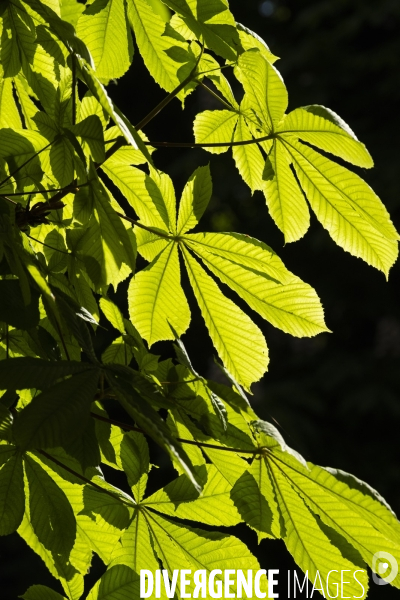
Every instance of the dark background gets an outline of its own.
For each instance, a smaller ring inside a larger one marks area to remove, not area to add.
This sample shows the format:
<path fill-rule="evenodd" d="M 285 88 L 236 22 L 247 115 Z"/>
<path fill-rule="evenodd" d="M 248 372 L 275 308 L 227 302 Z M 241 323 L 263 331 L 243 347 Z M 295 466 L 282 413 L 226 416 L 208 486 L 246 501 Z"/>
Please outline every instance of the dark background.
<path fill-rule="evenodd" d="M 187 178 L 198 165 L 210 162 L 214 185 L 213 197 L 200 230 L 237 231 L 254 236 L 268 243 L 284 261 L 288 268 L 315 287 L 324 305 L 327 325 L 333 332 L 309 339 L 296 339 L 277 330 L 251 314 L 266 335 L 271 357 L 269 372 L 253 388 L 252 404 L 260 417 L 277 422 L 286 441 L 313 462 L 351 472 L 377 489 L 400 514 L 400 476 L 398 442 L 400 419 L 400 264 L 394 265 L 387 283 L 383 275 L 337 247 L 314 217 L 309 232 L 297 243 L 284 246 L 283 237 L 270 218 L 262 194 L 258 192 L 253 197 L 238 175 L 230 153 L 214 157 L 201 150 L 157 150 L 155 157 L 157 166 L 170 173 L 179 192 Z M 375 162 L 375 169 L 357 171 L 375 190 L 388 208 L 398 229 L 400 225 L 399 175 L 400 39 L 399 28 L 400 6 L 399 0 L 282 0 L 258 2 L 254 0 L 231 0 L 230 5 L 236 19 L 263 37 L 273 53 L 281 57 L 276 66 L 281 71 L 289 91 L 289 110 L 307 104 L 322 104 L 334 110 L 347 122 L 371 152 Z M 34 556 L 18 535 L 0 541 L 1 600 L 14 599 L 33 583 L 47 583 L 55 587 L 38 557 Z M 130 72 L 115 86 L 110 86 L 110 95 L 135 124 L 165 95 L 149 76 L 137 52 Z M 193 116 L 201 110 L 220 108 L 204 90 L 198 90 L 188 98 L 184 113 L 177 100 L 144 129 L 151 140 L 191 141 Z M 286 598 L 286 571 L 295 566 L 281 541 L 265 541 L 257 548 L 255 534 L 240 525 L 234 532 L 247 542 L 260 561 L 262 568 L 280 568 L 280 598 Z M 212 359 L 213 349 L 200 315 L 193 303 L 193 320 L 189 333 L 183 338 L 196 368 L 205 376 L 218 378 Z M 389 586 L 377 587 L 371 582 L 370 599 L 399 598 L 399 591 Z M 101 573 L 100 561 L 96 561 L 89 577 L 93 583 Z M 167 344 L 154 345 L 154 353 L 170 353 Z M 164 458 L 153 449 L 153 460 L 164 465 Z M 164 470 L 165 483 L 174 473 Z M 161 482 L 158 470 L 157 487 Z"/>

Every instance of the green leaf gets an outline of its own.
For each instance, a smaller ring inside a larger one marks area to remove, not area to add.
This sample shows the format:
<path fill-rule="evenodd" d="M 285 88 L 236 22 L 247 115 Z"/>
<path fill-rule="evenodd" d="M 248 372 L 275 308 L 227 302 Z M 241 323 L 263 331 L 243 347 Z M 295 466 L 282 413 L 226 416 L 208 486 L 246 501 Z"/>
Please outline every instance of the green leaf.
<path fill-rule="evenodd" d="M 132 569 L 139 574 L 141 569 L 149 569 L 155 571 L 161 567 L 155 555 L 150 536 L 149 528 L 147 524 L 145 511 L 136 511 L 135 516 L 131 523 L 122 536 L 112 555 L 109 567 L 113 567 L 118 564 L 123 564 Z"/>
<path fill-rule="evenodd" d="M 236 23 L 237 28 L 239 33 L 239 36 L 242 47 L 246 50 L 254 49 L 254 48 L 258 49 L 264 58 L 272 64 L 279 58 L 273 55 L 265 41 L 258 35 L 253 31 L 246 27 L 240 23 Z"/>
<path fill-rule="evenodd" d="M 175 243 L 171 242 L 155 259 L 150 265 L 134 276 L 129 286 L 128 299 L 130 316 L 141 336 L 151 345 L 156 341 L 174 339 L 169 323 L 175 328 L 179 335 L 183 334 L 189 326 L 190 318 L 190 310 L 180 283 L 180 272 L 178 252 Z"/>
<path fill-rule="evenodd" d="M 155 547 L 160 559 L 168 570 L 171 578 L 173 569 L 191 568 L 192 570 L 205 569 L 208 575 L 213 569 L 241 569 L 245 571 L 250 568 L 256 572 L 260 569 L 258 561 L 250 552 L 243 542 L 234 537 L 215 532 L 210 532 L 176 524 L 167 519 L 153 513 L 148 515 L 148 519 L 151 526 L 151 535 L 155 543 Z M 261 592 L 267 592 L 268 584 L 265 575 L 262 575 L 260 585 Z M 184 561 L 188 563 L 188 567 L 184 566 Z M 235 590 L 235 585 L 230 589 Z M 222 579 L 222 575 L 218 578 Z"/>
<path fill-rule="evenodd" d="M 281 126 L 282 133 L 289 132 L 301 139 L 325 151 L 340 157 L 350 162 L 355 165 L 366 168 L 370 168 L 374 165 L 372 158 L 363 144 L 357 140 L 356 136 L 346 123 L 335 113 L 331 110 L 325 107 L 317 105 L 310 105 L 310 106 L 299 108 L 293 111 L 286 116 Z"/>
<path fill-rule="evenodd" d="M 93 114 L 88 116 L 70 129 L 77 136 L 84 142 L 88 144 L 93 160 L 99 163 L 103 162 L 105 158 L 105 148 L 103 130 L 102 124 L 100 119 L 97 115 Z"/>
<path fill-rule="evenodd" d="M 254 381 L 258 381 L 267 369 L 268 361 L 268 351 L 265 340 L 260 330 L 240 308 L 222 294 L 214 280 L 202 269 L 197 261 L 190 255 L 188 251 L 184 249 L 184 257 L 192 287 L 210 335 L 219 355 L 229 372 L 247 389 Z"/>
<path fill-rule="evenodd" d="M 263 187 L 263 171 L 265 161 L 257 144 L 232 146 L 233 157 L 239 172 L 242 178 L 250 188 L 253 194 L 255 190 L 261 190 Z M 240 115 L 234 135 L 234 142 L 240 142 L 252 139 L 251 133 L 246 124 L 244 117 Z"/>
<path fill-rule="evenodd" d="M 17 106 L 13 97 L 13 85 L 11 79 L 4 79 L 1 75 L 0 86 L 0 128 L 9 127 L 12 129 L 21 129 L 22 125 Z"/>
<path fill-rule="evenodd" d="M 59 186 L 63 187 L 73 182 L 74 175 L 74 164 L 72 147 L 67 139 L 61 138 L 52 145 L 50 149 L 50 162 L 53 175 Z"/>
<path fill-rule="evenodd" d="M 145 0 L 137 0 L 128 4 L 128 15 L 135 34 L 136 41 L 141 55 L 148 70 L 157 83 L 164 89 L 169 92 L 173 90 L 187 77 L 195 65 L 194 56 L 189 53 L 187 44 L 175 38 L 170 37 L 166 29 L 164 20 L 154 12 L 150 4 Z M 182 99 L 186 93 L 182 91 L 178 96 Z"/>
<path fill-rule="evenodd" d="M 165 4 L 175 11 L 180 15 L 187 26 L 195 35 L 199 40 L 203 41 L 208 48 L 227 60 L 236 60 L 238 50 L 240 49 L 240 41 L 233 16 L 229 10 L 227 0 L 165 0 Z"/>
<path fill-rule="evenodd" d="M 49 475 L 33 458 L 26 456 L 24 460 L 25 471 L 27 479 L 29 492 L 29 507 L 30 521 L 36 535 L 45 548 L 54 555 L 67 561 L 75 541 L 76 531 L 75 517 L 65 494 L 56 484 Z"/>
<path fill-rule="evenodd" d="M 20 412 L 14 426 L 14 434 L 16 442 L 22 449 L 28 449 L 42 447 L 53 447 L 68 443 L 77 437 L 84 431 L 90 418 L 90 406 L 97 390 L 99 371 L 91 370 L 73 376 L 69 379 L 53 386 L 35 397 L 33 401 Z"/>
<path fill-rule="evenodd" d="M 62 361 L 52 362 L 38 358 L 24 357 L 26 356 L 11 359 L 7 361 L 0 361 L 0 389 L 20 390 L 33 388 L 44 389 L 54 384 L 57 380 L 65 377 L 69 375 L 73 375 L 93 370 L 94 367 L 88 363 L 83 363 L 75 361 Z"/>
<path fill-rule="evenodd" d="M 335 593 L 334 584 L 341 584 L 339 572 L 345 570 L 352 572 L 361 569 L 358 561 L 354 562 L 354 557 L 346 551 L 346 546 L 336 547 L 326 533 L 322 529 L 315 517 L 309 510 L 299 495 L 293 489 L 277 464 L 270 462 L 273 481 L 277 495 L 279 507 L 283 516 L 286 531 L 284 540 L 295 561 L 304 572 L 308 571 L 308 577 L 315 586 L 321 588 L 321 582 L 324 589 L 331 595 Z M 368 587 L 368 580 L 366 571 L 360 572 L 356 575 L 364 587 L 364 593 L 360 596 L 360 586 L 349 576 L 349 583 L 344 587 L 345 593 L 365 598 Z M 329 571 L 329 584 L 327 578 Z"/>
<path fill-rule="evenodd" d="M 32 19 L 27 13 L 23 6 L 18 2 L 10 2 L 4 12 L 3 17 L 1 41 L 1 52 L 0 57 L 4 73 L 4 77 L 12 77 L 18 74 L 23 62 L 32 63 L 35 52 L 35 41 L 36 33 L 34 23 Z"/>
<path fill-rule="evenodd" d="M 234 137 L 234 130 L 238 120 L 238 115 L 236 112 L 227 110 L 218 110 L 208 111 L 208 110 L 197 114 L 193 126 L 196 143 L 205 144 L 220 144 L 233 141 Z M 206 150 L 211 153 L 220 154 L 229 150 L 230 146 L 217 146 L 215 147 L 207 147 Z"/>
<path fill-rule="evenodd" d="M 6 448 L 14 451 L 8 460 L 0 467 L 0 535 L 7 535 L 13 533 L 19 526 L 23 518 L 25 502 L 23 473 L 22 458 L 20 454 L 17 454 L 12 446 L 1 446 L 1 449 Z"/>
<path fill-rule="evenodd" d="M 231 239 L 224 240 L 223 234 L 218 237 L 210 235 L 198 234 L 199 245 L 191 244 L 192 249 L 199 255 L 207 267 L 225 283 L 235 291 L 256 311 L 264 318 L 280 329 L 297 337 L 312 336 L 327 330 L 324 321 L 323 308 L 313 288 L 291 274 L 283 268 L 281 272 L 286 280 L 284 283 L 274 280 L 268 275 L 246 265 L 240 265 L 241 259 L 238 253 L 239 247 L 237 247 L 237 253 L 231 260 L 222 256 L 218 256 L 217 241 L 221 240 L 221 250 L 227 254 L 227 247 Z M 202 242 L 202 236 L 205 241 L 214 239 L 217 244 L 213 247 L 206 249 Z M 246 244 L 244 244 L 243 255 L 246 263 Z M 253 248 L 249 242 L 249 254 Z"/>
<path fill-rule="evenodd" d="M 77 23 L 77 35 L 82 38 L 89 50 L 95 64 L 97 77 L 106 84 L 112 78 L 118 79 L 127 71 L 131 63 L 133 52 L 133 47 L 125 12 L 125 3 L 121 0 L 96 0 L 92 4 L 88 5 Z"/>
<path fill-rule="evenodd" d="M 178 235 L 181 235 L 194 228 L 200 220 L 206 209 L 210 200 L 212 192 L 212 182 L 209 167 L 208 165 L 204 167 L 200 167 L 192 174 L 184 188 L 180 202 L 177 226 Z"/>
<path fill-rule="evenodd" d="M 141 502 L 143 496 L 147 485 L 147 475 L 150 469 L 149 454 L 148 446 L 145 438 L 141 433 L 135 432 L 130 432 L 125 434 L 122 440 L 120 448 L 120 458 L 122 467 L 127 477 L 130 486 L 135 496 L 137 503 Z"/>
<path fill-rule="evenodd" d="M 149 176 L 139 169 L 114 162 L 107 161 L 102 167 L 106 174 L 121 191 L 134 209 L 137 214 L 146 226 L 155 227 L 167 231 L 169 226 L 169 218 L 166 206 L 159 189 Z"/>
<path fill-rule="evenodd" d="M 241 475 L 236 482 L 231 491 L 231 497 L 241 516 L 248 525 L 257 532 L 258 540 L 259 544 L 265 538 L 280 538 L 280 514 L 269 474 L 264 460 L 258 457 L 253 462 L 250 468 Z"/>
<path fill-rule="evenodd" d="M 42 585 L 33 585 L 28 588 L 28 590 L 20 597 L 24 600 L 65 600 L 65 597 L 59 594 L 46 586 Z"/>
<path fill-rule="evenodd" d="M 19 329 L 29 329 L 38 325 L 40 316 L 39 313 L 39 294 L 33 289 L 31 289 L 31 299 L 29 303 L 25 303 L 22 293 L 19 280 L 10 280 L 0 280 L 0 321 L 6 322 L 10 325 Z"/>
<path fill-rule="evenodd" d="M 309 210 L 302 192 L 290 167 L 291 159 L 283 144 L 275 143 L 272 148 L 267 158 L 263 174 L 264 184 L 264 191 L 267 204 L 270 214 L 278 227 L 284 235 L 285 241 L 287 243 L 296 241 L 303 237 L 309 227 L 310 221 Z"/>
<path fill-rule="evenodd" d="M 139 426 L 159 444 L 163 448 L 167 451 L 172 460 L 178 464 L 189 477 L 192 483 L 197 490 L 201 490 L 201 487 L 197 481 L 193 472 L 193 468 L 190 460 L 178 442 L 174 439 L 164 421 L 158 413 L 149 405 L 145 399 L 139 396 L 136 390 L 132 386 L 130 381 L 128 384 L 127 369 L 114 365 L 107 368 L 107 377 L 116 393 L 119 402 L 129 415 L 137 422 Z M 120 374 L 118 379 L 114 376 Z M 126 381 L 121 377 L 125 377 Z"/>
<path fill-rule="evenodd" d="M 125 334 L 125 329 L 123 316 L 118 306 L 111 301 L 107 298 L 103 297 L 104 298 L 100 298 L 99 304 L 102 311 L 105 316 L 114 328 L 118 330 L 121 334 Z"/>
<path fill-rule="evenodd" d="M 311 206 L 320 222 L 328 231 L 336 243 L 352 254 L 363 259 L 369 264 L 381 270 L 387 275 L 398 254 L 397 233 L 384 206 L 365 182 L 356 175 L 317 153 L 313 149 L 286 137 L 285 146 L 291 155 L 297 176 Z"/>
<path fill-rule="evenodd" d="M 112 101 L 109 97 L 104 87 L 97 78 L 92 68 L 78 57 L 81 78 L 86 84 L 90 91 L 100 104 L 105 111 L 111 118 L 119 129 L 126 141 L 130 145 L 136 150 L 140 150 L 151 163 L 151 157 L 141 139 L 138 133 L 135 129 L 122 113 L 115 107 Z"/>
<path fill-rule="evenodd" d="M 115 565 L 108 570 L 95 585 L 90 592 L 88 596 L 88 600 L 125 600 L 128 598 L 139 598 L 140 592 L 140 579 L 138 574 L 128 567 L 124 565 Z"/>
<path fill-rule="evenodd" d="M 272 133 L 283 118 L 288 102 L 288 95 L 284 84 L 282 78 L 279 73 L 262 55 L 258 50 L 248 50 L 239 57 L 238 65 L 235 69 L 235 74 L 243 86 L 248 99 L 249 107 L 253 109 L 267 131 Z"/>
<path fill-rule="evenodd" d="M 186 475 L 182 475 L 146 499 L 142 504 L 147 507 L 170 516 L 197 521 L 210 525 L 221 526 L 232 526 L 240 522 L 241 518 L 230 497 L 231 486 L 214 465 L 205 465 L 194 468 L 198 476 L 204 486 L 200 497 Z M 223 511 L 220 510 L 223 504 Z"/>
<path fill-rule="evenodd" d="M 94 205 L 94 219 L 98 228 L 94 230 L 90 240 L 92 251 L 88 249 L 87 253 L 96 258 L 101 266 L 104 278 L 107 283 L 111 283 L 116 287 L 120 281 L 126 277 L 135 267 L 135 252 L 131 239 L 120 218 L 113 207 L 110 197 L 105 188 L 100 181 L 92 181 L 90 187 Z M 128 269 L 121 276 L 121 268 L 124 263 Z"/>

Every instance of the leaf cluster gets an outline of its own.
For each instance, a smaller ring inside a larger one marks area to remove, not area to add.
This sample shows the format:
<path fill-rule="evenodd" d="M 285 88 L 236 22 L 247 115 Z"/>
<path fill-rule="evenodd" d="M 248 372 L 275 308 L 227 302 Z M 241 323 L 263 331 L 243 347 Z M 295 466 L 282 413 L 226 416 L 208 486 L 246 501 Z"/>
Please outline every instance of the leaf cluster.
<path fill-rule="evenodd" d="M 247 313 L 231 299 L 231 292 L 269 323 L 294 337 L 314 336 L 328 330 L 316 290 L 289 271 L 268 244 L 240 233 L 199 232 L 199 223 L 213 195 L 210 165 L 199 166 L 188 180 L 178 201 L 171 177 L 159 170 L 152 154 L 157 147 L 203 147 L 211 153 L 231 151 L 237 168 L 248 188 L 264 192 L 269 212 L 288 244 L 302 238 L 309 226 L 309 206 L 339 246 L 387 274 L 397 256 L 397 233 L 382 202 L 359 176 L 330 158 L 330 154 L 364 169 L 373 165 L 369 152 L 337 114 L 317 104 L 286 112 L 289 98 L 274 56 L 261 38 L 235 21 L 225 0 L 95 0 L 89 4 L 70 0 L 6 0 L 0 6 L 0 534 L 17 531 L 61 584 L 65 598 L 77 600 L 83 596 L 84 580 L 95 552 L 108 568 L 90 592 L 87 599 L 138 597 L 139 570 L 165 568 L 171 579 L 174 569 L 212 570 L 229 563 L 230 568 L 259 570 L 258 561 L 237 537 L 188 524 L 229 527 L 244 521 L 262 539 L 281 539 L 313 583 L 318 573 L 326 590 L 334 591 L 335 579 L 327 572 L 361 569 L 364 598 L 368 590 L 367 566 L 381 567 L 372 560 L 376 551 L 390 552 L 400 563 L 400 524 L 385 501 L 367 485 L 348 474 L 312 465 L 287 446 L 277 429 L 257 417 L 246 394 L 268 369 L 268 348 L 263 333 Z M 139 52 L 151 76 L 167 94 L 135 127 L 111 100 L 106 85 L 126 74 L 134 58 L 134 52 Z M 142 129 L 175 99 L 183 103 L 200 86 L 219 100 L 223 109 L 199 113 L 194 120 L 194 141 L 172 142 L 149 140 Z M 181 339 L 191 322 L 191 310 L 181 283 L 184 268 L 228 384 L 207 380 L 195 370 Z M 146 495 L 147 479 L 153 476 L 147 439 L 151 439 L 167 453 L 177 473 L 176 479 L 150 496 Z M 171 340 L 177 358 L 164 359 L 150 351 L 154 342 Z M 32 586 L 23 597 L 27 600 L 62 598 L 45 586 Z M 105 480 L 102 464 L 125 474 L 124 491 Z M 126 306 L 114 304 L 112 295 L 129 278 Z M 106 329 L 112 341 L 101 353 L 96 349 L 99 332 Z M 239 103 L 230 86 L 235 78 L 244 92 Z M 136 270 L 137 253 L 149 263 L 144 269 Z M 117 410 L 126 414 L 123 422 L 114 419 Z M 399 575 L 392 584 L 400 587 Z"/>

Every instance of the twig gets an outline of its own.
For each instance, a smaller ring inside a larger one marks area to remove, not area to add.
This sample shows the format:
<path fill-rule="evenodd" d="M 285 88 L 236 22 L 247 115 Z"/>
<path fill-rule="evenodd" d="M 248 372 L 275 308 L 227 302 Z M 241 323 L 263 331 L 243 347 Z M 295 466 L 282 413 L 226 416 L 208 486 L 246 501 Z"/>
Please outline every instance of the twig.
<path fill-rule="evenodd" d="M 144 144 L 151 146 L 158 147 L 164 147 L 187 148 L 193 148 L 200 147 L 198 148 L 217 147 L 224 147 L 239 146 L 248 145 L 265 141 L 273 139 L 276 137 L 276 134 L 271 134 L 258 138 L 254 138 L 249 140 L 237 141 L 231 141 L 215 143 L 205 143 L 183 142 L 160 142 L 144 141 Z"/>

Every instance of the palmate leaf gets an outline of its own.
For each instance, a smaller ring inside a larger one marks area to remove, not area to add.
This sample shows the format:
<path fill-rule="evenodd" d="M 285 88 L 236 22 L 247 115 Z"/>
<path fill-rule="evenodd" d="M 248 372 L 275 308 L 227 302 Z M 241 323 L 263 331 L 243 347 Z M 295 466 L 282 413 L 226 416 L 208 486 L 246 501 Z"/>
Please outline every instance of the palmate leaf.
<path fill-rule="evenodd" d="M 259 188 L 264 191 L 271 215 L 288 243 L 300 239 L 309 227 L 309 212 L 303 191 L 318 218 L 337 244 L 387 274 L 397 256 L 398 235 L 383 204 L 365 182 L 356 175 L 321 155 L 300 141 L 310 144 L 359 166 L 369 169 L 373 164 L 370 154 L 344 121 L 332 111 L 322 106 L 313 105 L 297 109 L 285 116 L 288 101 L 286 88 L 278 72 L 269 62 L 261 48 L 253 47 L 242 54 L 235 69 L 235 74 L 244 87 L 245 95 L 238 115 L 234 105 L 231 112 L 227 110 L 206 111 L 197 115 L 194 125 L 196 143 L 216 143 L 246 141 L 267 136 L 272 138 L 259 144 L 268 155 L 262 175 L 260 173 L 264 159 L 255 144 L 233 146 L 233 153 L 239 172 L 252 191 Z M 227 150 L 228 146 L 206 147 L 209 152 L 220 153 Z M 294 167 L 300 186 L 293 173 Z"/>
<path fill-rule="evenodd" d="M 136 228 L 139 252 L 152 263 L 132 278 L 128 293 L 130 316 L 140 333 L 150 344 L 163 339 L 174 339 L 174 332 L 179 336 L 187 329 L 190 319 L 189 309 L 181 287 L 177 245 L 181 249 L 192 287 L 214 344 L 221 358 L 231 375 L 247 388 L 262 376 L 268 366 L 268 353 L 265 340 L 260 331 L 240 309 L 222 294 L 215 282 L 200 266 L 188 250 L 192 251 L 200 257 L 208 269 L 239 294 L 255 310 L 274 325 L 287 332 L 297 336 L 312 336 L 326 330 L 322 306 L 314 290 L 290 273 L 269 247 L 254 239 L 236 234 L 186 234 L 188 230 L 196 226 L 211 197 L 211 180 L 208 166 L 196 170 L 185 186 L 180 203 L 177 226 L 174 222 L 175 212 L 172 207 L 175 197 L 170 180 L 161 174 L 154 181 L 138 169 L 131 166 L 129 180 L 118 165 L 112 165 L 111 176 L 115 179 L 117 171 L 124 184 L 120 186 L 131 200 L 143 224 L 152 229 L 146 231 Z M 128 186 L 128 181 L 139 183 L 136 187 Z M 249 360 L 243 356 L 243 347 L 248 352 Z"/>
<path fill-rule="evenodd" d="M 259 544 L 263 538 L 281 538 L 280 513 L 269 473 L 264 460 L 257 459 L 253 461 L 251 467 L 242 474 L 237 480 L 232 488 L 230 495 L 238 511 L 245 522 L 253 529 L 257 532 Z"/>
<path fill-rule="evenodd" d="M 86 44 L 94 61 L 97 78 L 107 83 L 111 79 L 118 79 L 127 71 L 131 63 L 133 51 L 133 46 L 127 21 L 124 0 L 110 0 L 106 2 L 98 0 L 85 8 L 77 23 L 77 34 Z"/>
<path fill-rule="evenodd" d="M 3 13 L 2 18 L 3 23 L 2 27 L 1 48 L 1 52 L 0 57 L 4 72 L 4 77 L 12 77 L 18 74 L 24 61 L 32 63 L 35 52 L 35 42 L 36 32 L 34 23 L 32 19 L 27 13 L 23 6 L 18 2 L 7 2 L 7 7 Z"/>

